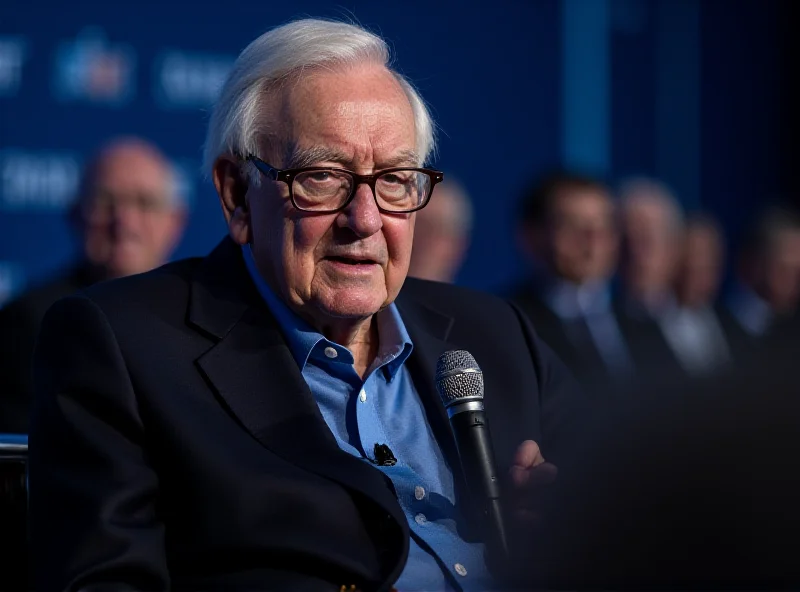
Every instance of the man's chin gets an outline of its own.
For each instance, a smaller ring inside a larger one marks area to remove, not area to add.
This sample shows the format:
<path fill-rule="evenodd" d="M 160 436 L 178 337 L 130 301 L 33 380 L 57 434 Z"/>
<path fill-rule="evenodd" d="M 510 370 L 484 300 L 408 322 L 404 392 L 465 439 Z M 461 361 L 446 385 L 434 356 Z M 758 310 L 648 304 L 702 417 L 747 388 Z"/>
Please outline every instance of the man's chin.
<path fill-rule="evenodd" d="M 107 268 L 109 274 L 113 277 L 124 277 L 150 271 L 154 266 L 138 258 L 128 257 L 115 257 L 110 260 Z"/>
<path fill-rule="evenodd" d="M 374 291 L 354 288 L 352 289 L 341 289 L 326 295 L 318 300 L 317 306 L 323 314 L 332 318 L 345 319 L 365 319 L 376 313 L 386 305 L 386 294 L 377 295 Z"/>

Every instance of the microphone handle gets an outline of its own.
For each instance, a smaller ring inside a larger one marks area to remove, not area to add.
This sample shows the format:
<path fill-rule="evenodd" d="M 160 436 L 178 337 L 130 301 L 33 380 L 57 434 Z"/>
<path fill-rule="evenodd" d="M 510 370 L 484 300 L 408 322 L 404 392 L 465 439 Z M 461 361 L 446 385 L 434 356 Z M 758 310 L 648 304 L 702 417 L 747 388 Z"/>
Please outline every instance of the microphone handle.
<path fill-rule="evenodd" d="M 500 484 L 495 466 L 493 448 L 484 409 L 464 404 L 464 410 L 458 409 L 459 405 L 455 405 L 449 409 L 451 425 L 456 443 L 465 479 L 473 506 L 479 513 L 488 548 L 506 558 L 508 554 L 507 538 L 500 500 Z"/>

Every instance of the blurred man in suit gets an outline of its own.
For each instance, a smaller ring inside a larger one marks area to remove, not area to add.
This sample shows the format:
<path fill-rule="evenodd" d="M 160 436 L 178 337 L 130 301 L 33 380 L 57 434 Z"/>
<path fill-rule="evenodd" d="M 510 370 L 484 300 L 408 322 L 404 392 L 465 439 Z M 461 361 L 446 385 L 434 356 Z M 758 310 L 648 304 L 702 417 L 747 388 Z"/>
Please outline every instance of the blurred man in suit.
<path fill-rule="evenodd" d="M 80 240 L 81 260 L 63 276 L 35 288 L 6 305 L 0 312 L 0 431 L 27 433 L 29 403 L 32 392 L 31 364 L 35 340 L 45 312 L 56 300 L 99 281 L 145 272 L 166 262 L 181 237 L 186 216 L 170 163 L 156 147 L 138 138 L 119 138 L 101 148 L 85 169 L 71 218 Z"/>
<path fill-rule="evenodd" d="M 524 198 L 522 219 L 518 233 L 520 246 L 536 271 L 533 278 L 526 281 L 514 291 L 513 298 L 531 319 L 538 333 L 579 377 L 593 387 L 612 378 L 624 378 L 633 371 L 633 361 L 614 310 L 610 282 L 616 266 L 619 239 L 615 219 L 615 208 L 608 190 L 600 181 L 586 176 L 560 172 L 544 177 Z"/>
<path fill-rule="evenodd" d="M 768 337 L 771 332 L 797 315 L 800 298 L 800 214 L 786 207 L 771 206 L 761 214 L 745 244 L 739 264 L 739 284 L 727 302 L 729 309 L 743 329 L 750 335 L 757 339 Z"/>
<path fill-rule="evenodd" d="M 665 312 L 666 316 L 662 326 L 666 340 L 684 369 L 691 374 L 714 372 L 735 360 L 742 360 L 749 355 L 751 341 L 725 307 L 719 305 L 717 298 L 724 271 L 725 244 L 722 232 L 715 220 L 708 215 L 695 215 L 689 217 L 686 222 L 682 252 L 677 274 L 675 292 L 677 306 Z"/>
<path fill-rule="evenodd" d="M 305 18 L 268 31 L 245 48 L 236 61 L 209 121 L 205 157 L 228 227 L 228 235 L 209 256 L 181 261 L 142 275 L 96 285 L 51 307 L 43 324 L 36 355 L 37 387 L 30 442 L 30 491 L 32 545 L 38 589 L 251 590 L 487 590 L 497 581 L 487 568 L 480 522 L 464 505 L 467 489 L 444 406 L 433 385 L 438 356 L 448 350 L 469 350 L 482 365 L 497 465 L 502 474 L 516 475 L 503 492 L 528 492 L 543 475 L 551 475 L 561 447 L 573 439 L 570 425 L 580 401 L 569 375 L 515 307 L 495 297 L 446 284 L 407 278 L 417 211 L 426 205 L 443 173 L 422 166 L 433 150 L 433 125 L 423 100 L 403 77 L 391 69 L 388 47 L 382 38 L 351 24 Z"/>
<path fill-rule="evenodd" d="M 684 231 L 684 217 L 679 203 L 663 184 L 655 180 L 644 178 L 635 178 L 624 183 L 620 190 L 620 214 L 624 247 L 620 271 L 626 302 L 626 308 L 633 314 L 639 314 L 657 319 L 661 313 L 674 305 L 673 287 L 682 251 Z"/>
<path fill-rule="evenodd" d="M 417 216 L 414 235 L 414 242 L 409 271 L 410 277 L 450 283 L 454 281 L 466 255 L 470 242 L 473 220 L 473 214 L 471 201 L 462 185 L 449 177 L 436 187 L 436 197 Z"/>
<path fill-rule="evenodd" d="M 666 375 L 682 369 L 662 330 L 666 315 L 677 307 L 673 289 L 681 256 L 684 236 L 684 217 L 680 204 L 664 184 L 654 179 L 639 177 L 624 181 L 619 192 L 619 217 L 622 234 L 622 254 L 620 264 L 620 300 L 621 322 L 631 348 L 637 355 L 637 366 L 641 375 L 648 376 L 654 373 Z"/>

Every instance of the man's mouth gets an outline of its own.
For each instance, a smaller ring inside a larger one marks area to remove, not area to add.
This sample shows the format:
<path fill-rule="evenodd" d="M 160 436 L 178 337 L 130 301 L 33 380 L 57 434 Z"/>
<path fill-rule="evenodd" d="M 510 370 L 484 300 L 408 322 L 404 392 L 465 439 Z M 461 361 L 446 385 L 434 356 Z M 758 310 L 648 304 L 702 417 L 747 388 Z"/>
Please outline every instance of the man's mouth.
<path fill-rule="evenodd" d="M 377 263 L 375 260 L 366 258 L 357 258 L 338 256 L 330 256 L 325 258 L 333 262 L 350 265 L 357 266 L 362 266 L 373 265 Z"/>

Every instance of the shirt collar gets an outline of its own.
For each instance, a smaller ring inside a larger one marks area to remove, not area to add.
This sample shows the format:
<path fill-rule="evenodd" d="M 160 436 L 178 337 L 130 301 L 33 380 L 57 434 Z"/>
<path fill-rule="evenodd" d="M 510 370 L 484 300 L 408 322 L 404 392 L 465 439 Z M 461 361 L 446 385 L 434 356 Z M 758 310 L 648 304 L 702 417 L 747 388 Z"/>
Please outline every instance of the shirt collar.
<path fill-rule="evenodd" d="M 547 304 L 561 319 L 569 319 L 607 312 L 610 308 L 611 296 L 608 281 L 592 281 L 580 285 L 561 279 L 552 279 L 544 292 L 544 297 Z"/>
<path fill-rule="evenodd" d="M 349 349 L 326 338 L 290 309 L 271 289 L 258 270 L 249 245 L 243 245 L 242 250 L 244 260 L 249 273 L 257 289 L 282 330 L 294 359 L 302 372 L 309 359 L 325 364 L 338 363 L 353 365 L 355 359 Z M 387 381 L 391 381 L 395 376 L 413 350 L 413 345 L 396 305 L 392 303 L 376 315 L 379 337 L 379 351 L 368 374 L 380 368 L 384 371 Z"/>
<path fill-rule="evenodd" d="M 730 299 L 729 304 L 730 309 L 747 331 L 753 334 L 762 334 L 765 332 L 773 318 L 773 314 L 769 304 L 754 291 L 740 284 Z"/>

